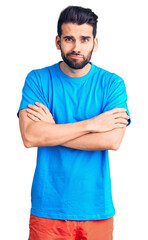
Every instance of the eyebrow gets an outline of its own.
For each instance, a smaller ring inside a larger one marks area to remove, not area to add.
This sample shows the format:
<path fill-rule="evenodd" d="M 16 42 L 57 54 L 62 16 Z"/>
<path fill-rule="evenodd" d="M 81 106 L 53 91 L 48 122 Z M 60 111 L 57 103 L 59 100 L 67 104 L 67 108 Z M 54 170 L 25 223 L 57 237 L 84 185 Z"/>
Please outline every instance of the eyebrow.
<path fill-rule="evenodd" d="M 90 39 L 92 37 L 88 36 L 80 36 L 81 38 L 85 38 Z M 75 38 L 72 36 L 65 36 L 63 37 L 64 39 L 69 38 Z"/>

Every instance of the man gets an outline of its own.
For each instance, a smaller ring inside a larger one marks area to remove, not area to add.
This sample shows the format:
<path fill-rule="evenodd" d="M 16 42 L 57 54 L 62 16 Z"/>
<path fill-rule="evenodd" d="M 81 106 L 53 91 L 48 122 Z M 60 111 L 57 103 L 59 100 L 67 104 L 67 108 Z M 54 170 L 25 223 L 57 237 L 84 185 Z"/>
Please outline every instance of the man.
<path fill-rule="evenodd" d="M 32 186 L 31 198 L 32 202 L 30 221 L 30 240 L 59 239 L 67 240 L 71 239 L 108 240 L 112 240 L 113 228 L 113 218 L 115 211 L 112 199 L 110 173 L 109 165 L 108 150 L 115 150 L 119 149 L 126 127 L 130 123 L 130 119 L 126 101 L 127 101 L 126 89 L 123 79 L 116 75 L 100 68 L 96 66 L 90 61 L 92 53 L 97 50 L 98 44 L 98 40 L 96 36 L 97 20 L 97 16 L 89 9 L 74 6 L 70 6 L 61 12 L 58 22 L 58 34 L 56 38 L 56 48 L 61 51 L 61 55 L 63 60 L 51 66 L 31 71 L 27 76 L 25 82 L 22 92 L 22 100 L 17 114 L 19 119 L 21 133 L 24 145 L 28 148 L 33 147 L 38 147 L 37 158 L 37 163 Z"/>

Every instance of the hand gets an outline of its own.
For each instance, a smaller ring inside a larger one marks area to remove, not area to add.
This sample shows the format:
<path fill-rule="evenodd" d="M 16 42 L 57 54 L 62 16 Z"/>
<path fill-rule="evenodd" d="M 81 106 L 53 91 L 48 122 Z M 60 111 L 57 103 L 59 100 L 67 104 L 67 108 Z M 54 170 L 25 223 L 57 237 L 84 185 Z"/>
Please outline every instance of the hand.
<path fill-rule="evenodd" d="M 29 104 L 28 107 L 29 105 L 29 110 L 28 108 L 26 109 L 27 113 L 27 116 L 34 121 L 43 121 L 55 124 L 55 122 L 52 115 L 47 107 L 41 103 L 36 102 L 35 104 L 37 105 L 37 106 Z"/>
<path fill-rule="evenodd" d="M 128 123 L 129 116 L 127 115 L 126 110 L 127 109 L 121 108 L 115 108 L 115 109 L 108 111 L 105 112 L 99 115 L 88 120 L 90 125 L 89 125 L 91 132 L 104 132 L 112 130 L 116 128 L 121 128 L 125 127 Z"/>

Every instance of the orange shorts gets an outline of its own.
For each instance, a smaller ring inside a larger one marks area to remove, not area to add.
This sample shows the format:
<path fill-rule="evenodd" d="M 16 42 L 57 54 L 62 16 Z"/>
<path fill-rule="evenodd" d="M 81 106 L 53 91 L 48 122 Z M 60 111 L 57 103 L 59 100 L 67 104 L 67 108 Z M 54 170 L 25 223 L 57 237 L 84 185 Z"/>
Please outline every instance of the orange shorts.
<path fill-rule="evenodd" d="M 64 220 L 50 219 L 38 217 L 31 214 L 30 217 L 30 229 L 29 240 L 112 240 L 113 238 L 113 217 L 108 219 L 102 220 L 90 220 L 84 221 Z"/>

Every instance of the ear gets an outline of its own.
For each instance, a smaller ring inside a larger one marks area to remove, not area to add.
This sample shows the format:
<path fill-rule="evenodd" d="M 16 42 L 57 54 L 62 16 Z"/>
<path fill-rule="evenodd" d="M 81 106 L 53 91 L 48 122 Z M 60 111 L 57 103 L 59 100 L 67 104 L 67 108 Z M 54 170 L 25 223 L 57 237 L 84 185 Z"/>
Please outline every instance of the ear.
<path fill-rule="evenodd" d="M 60 38 L 57 34 L 55 41 L 57 49 L 60 50 L 61 49 L 60 42 Z"/>
<path fill-rule="evenodd" d="M 94 41 L 94 47 L 93 52 L 96 52 L 98 48 L 98 38 L 95 38 Z"/>

